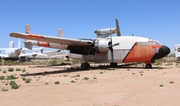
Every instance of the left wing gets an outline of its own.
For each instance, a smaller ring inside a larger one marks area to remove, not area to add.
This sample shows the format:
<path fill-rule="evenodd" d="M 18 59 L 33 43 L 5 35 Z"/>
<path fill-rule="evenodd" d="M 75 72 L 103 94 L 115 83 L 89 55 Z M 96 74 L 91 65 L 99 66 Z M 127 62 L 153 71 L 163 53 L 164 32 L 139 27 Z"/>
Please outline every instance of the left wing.
<path fill-rule="evenodd" d="M 14 32 L 10 33 L 10 36 L 13 37 L 27 39 L 39 41 L 41 41 L 55 43 L 67 45 L 78 46 L 86 46 L 91 45 L 93 44 L 93 40 L 89 39 L 85 40 L 87 39 L 75 39 L 69 38 L 59 37 L 47 36 L 35 34 L 29 34 L 23 33 Z"/>
<path fill-rule="evenodd" d="M 0 58 L 7 58 L 9 56 L 6 54 L 0 54 Z"/>
<path fill-rule="evenodd" d="M 19 57 L 32 57 L 30 56 L 34 57 L 37 56 L 38 53 L 27 53 L 23 54 L 20 54 Z"/>

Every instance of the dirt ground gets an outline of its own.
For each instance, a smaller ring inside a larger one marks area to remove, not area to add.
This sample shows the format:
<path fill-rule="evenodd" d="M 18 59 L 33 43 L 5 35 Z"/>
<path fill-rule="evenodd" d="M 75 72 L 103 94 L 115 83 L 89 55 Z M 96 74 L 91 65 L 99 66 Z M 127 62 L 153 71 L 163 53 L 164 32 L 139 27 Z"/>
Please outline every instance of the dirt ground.
<path fill-rule="evenodd" d="M 156 66 L 152 69 L 145 69 L 142 65 L 133 67 L 130 66 L 114 68 L 102 67 L 94 67 L 89 70 L 75 70 L 71 69 L 67 70 L 68 66 L 53 66 L 49 67 L 23 66 L 1 66 L 0 76 L 4 76 L 13 75 L 19 78 L 14 80 L 20 87 L 17 89 L 11 89 L 11 86 L 8 84 L 11 80 L 0 80 L 0 89 L 1 87 L 0 96 L 0 106 L 180 106 L 180 70 L 179 65 L 175 63 L 171 64 L 166 63 L 166 64 L 159 66 L 161 67 Z M 27 72 L 17 71 L 16 72 L 16 68 L 24 68 Z M 31 79 L 30 83 L 26 83 L 22 78 L 29 78 Z M 14 72 L 8 72 L 8 67 L 14 67 Z M 55 84 L 58 80 L 60 84 Z M 6 74 L 3 70 L 7 70 Z M 5 92 L 3 89 L 9 90 Z"/>

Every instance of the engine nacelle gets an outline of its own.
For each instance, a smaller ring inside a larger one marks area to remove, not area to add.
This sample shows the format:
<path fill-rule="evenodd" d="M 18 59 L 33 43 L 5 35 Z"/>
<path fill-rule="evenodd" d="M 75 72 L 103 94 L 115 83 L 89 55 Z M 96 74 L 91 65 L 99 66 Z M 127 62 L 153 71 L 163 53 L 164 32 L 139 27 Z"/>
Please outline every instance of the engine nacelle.
<path fill-rule="evenodd" d="M 98 40 L 99 39 L 95 40 L 94 47 L 95 52 L 97 53 L 108 52 L 109 51 L 110 39 L 100 39 Z"/>
<path fill-rule="evenodd" d="M 116 32 L 116 28 L 105 28 L 107 29 L 103 29 L 95 30 L 94 33 L 98 35 L 104 35 L 102 34 L 107 35 L 114 34 Z"/>

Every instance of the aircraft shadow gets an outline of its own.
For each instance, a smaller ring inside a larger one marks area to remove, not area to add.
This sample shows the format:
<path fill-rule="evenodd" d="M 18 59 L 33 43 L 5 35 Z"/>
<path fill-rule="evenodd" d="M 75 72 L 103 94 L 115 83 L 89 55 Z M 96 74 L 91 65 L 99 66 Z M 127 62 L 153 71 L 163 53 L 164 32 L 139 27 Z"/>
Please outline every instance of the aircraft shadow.
<path fill-rule="evenodd" d="M 83 70 L 78 67 L 76 68 L 70 67 L 72 68 L 68 68 L 64 70 L 49 71 L 47 71 L 34 73 L 22 74 L 19 75 L 23 76 L 33 76 L 42 75 L 46 74 L 46 75 L 50 74 L 54 74 L 67 73 L 75 72 L 88 71 L 93 70 L 104 69 L 106 70 L 111 69 L 115 69 L 113 70 L 118 69 L 148 69 L 142 66 L 143 67 L 133 66 L 130 65 L 136 65 L 134 64 L 126 64 L 124 65 L 119 65 L 115 67 L 112 67 L 108 65 L 107 66 L 103 66 L 103 65 L 91 67 L 89 70 Z M 156 69 L 170 69 L 167 67 L 154 67 L 149 70 Z M 51 67 L 54 68 L 58 68 L 56 67 Z M 43 66 L 46 67 L 48 66 Z"/>

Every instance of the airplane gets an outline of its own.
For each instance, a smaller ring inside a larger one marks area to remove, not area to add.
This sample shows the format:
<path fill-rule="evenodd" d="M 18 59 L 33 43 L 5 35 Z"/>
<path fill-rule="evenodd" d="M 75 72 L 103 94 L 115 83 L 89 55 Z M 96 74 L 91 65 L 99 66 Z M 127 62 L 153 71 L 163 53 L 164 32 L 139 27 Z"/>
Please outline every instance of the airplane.
<path fill-rule="evenodd" d="M 31 50 L 30 50 L 26 48 L 21 48 L 20 45 L 20 38 L 18 42 L 18 47 L 16 48 L 14 48 L 14 42 L 12 41 L 9 42 L 9 48 L 0 48 L 1 53 L 0 56 L 2 58 L 5 60 L 19 60 L 23 62 L 27 59 L 29 60 L 33 58 L 49 58 L 46 54 L 42 54 L 42 52 L 44 48 L 34 48 Z"/>
<path fill-rule="evenodd" d="M 116 21 L 116 28 L 112 28 L 100 29 L 94 31 L 94 33 L 98 36 L 95 38 L 84 39 L 82 38 L 68 38 L 60 37 L 48 36 L 37 34 L 29 34 L 17 32 L 12 32 L 8 35 L 16 38 L 20 38 L 33 40 L 60 44 L 59 47 L 63 50 L 68 50 L 69 52 L 69 57 L 73 59 L 83 60 L 84 61 L 81 65 L 81 69 L 89 69 L 91 65 L 87 62 L 101 62 L 110 63 L 110 66 L 117 66 L 117 63 L 122 63 L 122 62 L 126 63 L 131 62 L 143 62 L 146 64 L 145 68 L 152 68 L 152 67 L 151 63 L 158 59 L 162 58 L 169 54 L 170 53 L 170 49 L 166 46 L 161 44 L 159 41 L 148 38 L 135 36 L 121 36 L 121 34 L 119 24 L 117 19 L 115 19 Z M 114 34 L 117 33 L 117 36 L 112 36 L 112 34 Z"/>
<path fill-rule="evenodd" d="M 18 48 L 14 48 L 14 42 L 12 41 L 9 42 L 9 48 L 0 48 L 0 53 L 1 51 L 0 57 L 5 59 L 6 60 L 15 60 L 19 59 L 17 58 L 20 54 L 22 50 L 22 48 L 20 48 L 20 40 L 19 38 Z"/>
<path fill-rule="evenodd" d="M 180 60 L 180 44 L 176 44 L 174 45 L 175 51 L 175 58 L 178 63 Z"/>

